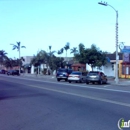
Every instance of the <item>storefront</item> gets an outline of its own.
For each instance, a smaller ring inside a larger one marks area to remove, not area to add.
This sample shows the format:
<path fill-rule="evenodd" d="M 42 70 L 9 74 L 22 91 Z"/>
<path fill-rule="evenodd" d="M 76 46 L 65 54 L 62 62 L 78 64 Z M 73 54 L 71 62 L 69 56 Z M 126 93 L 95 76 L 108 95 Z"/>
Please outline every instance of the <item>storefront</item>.
<path fill-rule="evenodd" d="M 74 71 L 86 71 L 86 64 L 76 63 L 78 64 L 74 64 L 71 66 Z"/>

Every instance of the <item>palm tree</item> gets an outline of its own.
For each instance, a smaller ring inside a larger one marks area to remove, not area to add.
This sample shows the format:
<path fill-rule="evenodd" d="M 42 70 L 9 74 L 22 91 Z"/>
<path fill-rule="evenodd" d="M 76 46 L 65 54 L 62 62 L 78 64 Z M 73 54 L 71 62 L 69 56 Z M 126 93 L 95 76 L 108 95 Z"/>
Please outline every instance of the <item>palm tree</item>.
<path fill-rule="evenodd" d="M 58 50 L 57 54 L 59 55 L 61 55 L 64 51 L 64 48 L 60 48 L 62 49 Z M 61 56 L 60 57 L 60 61 L 61 59 L 60 67 L 62 63 Z"/>
<path fill-rule="evenodd" d="M 51 51 L 52 47 L 53 46 L 49 46 L 49 48 L 50 52 L 48 53 L 50 57 L 53 56 L 56 51 Z"/>
<path fill-rule="evenodd" d="M 51 50 L 52 46 L 49 46 L 49 49 L 51 53 Z"/>
<path fill-rule="evenodd" d="M 85 48 L 84 44 L 80 43 L 79 46 L 79 53 L 81 54 L 85 49 Z"/>
<path fill-rule="evenodd" d="M 2 66 L 3 66 L 5 59 L 9 58 L 6 56 L 7 54 L 4 50 L 0 50 L 0 62 Z"/>
<path fill-rule="evenodd" d="M 77 47 L 73 47 L 71 50 L 70 48 L 71 52 L 69 52 L 74 54 L 74 55 L 78 52 Z"/>
<path fill-rule="evenodd" d="M 19 59 L 21 59 L 21 48 L 27 48 L 25 46 L 21 46 L 21 42 L 17 42 L 17 45 L 13 44 L 10 45 L 13 45 L 13 50 L 17 49 L 17 50 L 19 53 Z M 19 75 L 20 73 L 20 61 L 19 63 Z"/>
<path fill-rule="evenodd" d="M 66 52 L 66 59 L 67 57 L 67 52 L 69 48 L 70 50 L 70 44 L 71 43 L 67 42 L 64 48 Z"/>
<path fill-rule="evenodd" d="M 57 54 L 60 55 L 64 52 L 64 48 L 60 48 L 62 49 L 58 50 Z"/>

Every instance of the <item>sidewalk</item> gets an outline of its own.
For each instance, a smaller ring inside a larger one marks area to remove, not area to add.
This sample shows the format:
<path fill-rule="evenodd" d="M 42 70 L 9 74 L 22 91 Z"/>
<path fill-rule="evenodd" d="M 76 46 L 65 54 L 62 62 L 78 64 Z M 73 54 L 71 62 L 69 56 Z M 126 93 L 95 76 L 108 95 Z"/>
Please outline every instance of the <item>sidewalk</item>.
<path fill-rule="evenodd" d="M 20 77 L 27 77 L 40 78 L 46 78 L 50 79 L 55 78 L 55 75 L 46 75 L 38 74 L 40 75 L 32 74 L 25 73 L 20 75 L 22 76 Z"/>
<path fill-rule="evenodd" d="M 125 85 L 130 86 L 130 79 L 119 79 L 118 84 L 116 84 L 116 83 L 115 79 L 112 78 L 108 78 L 108 83 L 112 84 L 112 85 Z"/>

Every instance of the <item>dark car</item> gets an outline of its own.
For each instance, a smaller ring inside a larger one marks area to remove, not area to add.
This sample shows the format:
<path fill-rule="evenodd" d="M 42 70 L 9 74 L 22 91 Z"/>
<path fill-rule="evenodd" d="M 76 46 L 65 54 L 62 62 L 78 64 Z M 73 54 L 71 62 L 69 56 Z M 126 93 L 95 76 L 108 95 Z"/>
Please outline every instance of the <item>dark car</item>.
<path fill-rule="evenodd" d="M 107 83 L 107 77 L 103 72 L 97 71 L 90 71 L 87 75 L 86 80 L 86 84 L 93 83 L 93 84 L 97 82 L 98 83 L 100 84 Z"/>
<path fill-rule="evenodd" d="M 6 70 L 2 69 L 1 71 L 0 69 L 0 74 L 6 74 Z"/>
<path fill-rule="evenodd" d="M 7 73 L 7 75 L 18 75 L 19 77 L 19 70 L 9 70 Z"/>
<path fill-rule="evenodd" d="M 68 69 L 63 68 L 59 69 L 58 68 L 56 75 L 57 81 L 63 80 L 67 81 L 68 79 L 69 74 L 71 74 L 73 70 L 72 69 Z"/>

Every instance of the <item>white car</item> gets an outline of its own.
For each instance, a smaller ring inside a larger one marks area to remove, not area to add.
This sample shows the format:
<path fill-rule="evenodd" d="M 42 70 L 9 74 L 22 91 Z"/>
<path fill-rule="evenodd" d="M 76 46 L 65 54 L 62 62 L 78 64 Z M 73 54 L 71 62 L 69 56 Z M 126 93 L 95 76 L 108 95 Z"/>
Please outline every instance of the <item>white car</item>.
<path fill-rule="evenodd" d="M 68 80 L 69 83 L 74 82 L 80 82 L 80 83 L 84 82 L 86 78 L 86 74 L 79 71 L 74 71 L 69 75 Z"/>

